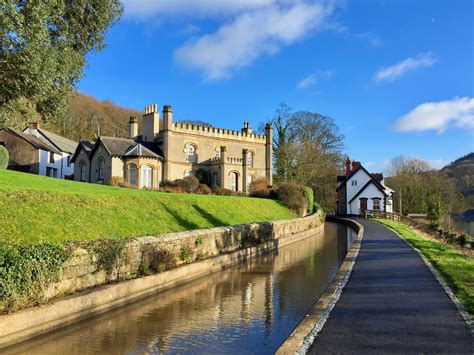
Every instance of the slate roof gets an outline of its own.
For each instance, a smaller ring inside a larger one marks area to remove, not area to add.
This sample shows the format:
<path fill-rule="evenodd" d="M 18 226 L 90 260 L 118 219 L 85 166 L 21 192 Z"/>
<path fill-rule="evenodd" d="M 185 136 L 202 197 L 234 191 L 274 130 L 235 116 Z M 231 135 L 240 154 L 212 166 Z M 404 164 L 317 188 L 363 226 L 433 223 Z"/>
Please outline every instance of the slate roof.
<path fill-rule="evenodd" d="M 136 143 L 135 145 L 130 147 L 126 153 L 125 152 L 124 156 L 133 157 L 146 157 L 157 158 L 161 159 L 161 157 L 147 148 L 141 144 L 140 143 Z"/>
<path fill-rule="evenodd" d="M 90 154 L 94 152 L 100 144 L 100 141 L 111 156 L 126 156 L 129 152 L 128 156 L 139 156 L 157 158 L 162 159 L 162 153 L 155 142 L 136 142 L 135 140 L 126 138 L 100 136 Z"/>
<path fill-rule="evenodd" d="M 69 139 L 51 132 L 41 128 L 36 131 L 43 136 L 51 145 L 60 151 L 72 154 L 75 152 L 78 142 Z M 24 129 L 27 130 L 28 128 Z"/>
<path fill-rule="evenodd" d="M 28 134 L 9 128 L 5 128 L 3 132 L 9 132 L 12 134 L 16 135 L 24 140 L 34 147 L 43 150 L 55 153 L 56 154 L 61 154 L 61 151 L 60 151 L 53 146 L 46 143 L 42 140 L 32 135 Z"/>

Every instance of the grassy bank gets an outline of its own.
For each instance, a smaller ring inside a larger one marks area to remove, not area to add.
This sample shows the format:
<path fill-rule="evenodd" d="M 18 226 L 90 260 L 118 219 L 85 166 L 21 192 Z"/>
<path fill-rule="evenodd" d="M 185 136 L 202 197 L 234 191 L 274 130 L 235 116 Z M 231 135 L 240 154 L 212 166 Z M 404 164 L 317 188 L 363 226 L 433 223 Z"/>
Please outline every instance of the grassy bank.
<path fill-rule="evenodd" d="M 421 252 L 440 273 L 464 306 L 467 312 L 472 316 L 474 315 L 474 259 L 461 253 L 453 247 L 444 243 L 425 238 L 407 225 L 401 222 L 385 220 L 378 220 L 378 222 L 393 229 Z"/>
<path fill-rule="evenodd" d="M 0 240 L 20 242 L 65 241 L 78 241 L 150 235 L 157 235 L 170 232 L 254 222 L 294 218 L 294 214 L 279 202 L 265 199 L 225 196 L 176 194 L 96 185 L 50 178 L 4 170 L 0 170 Z"/>

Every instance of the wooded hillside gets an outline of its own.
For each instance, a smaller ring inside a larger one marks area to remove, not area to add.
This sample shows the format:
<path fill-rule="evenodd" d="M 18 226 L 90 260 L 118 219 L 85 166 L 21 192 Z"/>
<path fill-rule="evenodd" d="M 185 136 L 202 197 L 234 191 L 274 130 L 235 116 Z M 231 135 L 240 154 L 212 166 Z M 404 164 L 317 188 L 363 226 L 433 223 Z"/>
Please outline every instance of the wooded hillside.
<path fill-rule="evenodd" d="M 448 176 L 456 185 L 460 191 L 467 199 L 470 207 L 474 207 L 474 152 L 462 157 L 456 160 L 442 169 L 442 172 Z"/>

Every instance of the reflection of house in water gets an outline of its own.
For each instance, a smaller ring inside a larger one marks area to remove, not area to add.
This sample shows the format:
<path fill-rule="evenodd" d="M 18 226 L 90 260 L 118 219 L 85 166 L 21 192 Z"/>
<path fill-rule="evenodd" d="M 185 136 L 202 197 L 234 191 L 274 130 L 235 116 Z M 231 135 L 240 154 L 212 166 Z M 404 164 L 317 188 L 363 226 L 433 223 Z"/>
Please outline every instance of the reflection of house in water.
<path fill-rule="evenodd" d="M 342 240 L 335 235 L 337 231 L 335 225 L 327 224 L 325 235 L 305 239 L 274 252 L 248 261 L 221 272 L 212 274 L 188 284 L 159 293 L 150 298 L 62 330 L 23 345 L 18 351 L 42 353 L 55 352 L 59 353 L 84 352 L 85 345 L 97 352 L 154 352 L 170 350 L 177 352 L 187 352 L 200 349 L 212 352 L 222 352 L 223 346 L 228 352 L 233 343 L 239 350 L 251 343 L 240 344 L 243 337 L 258 338 L 258 344 L 277 347 L 292 330 L 327 286 L 338 267 L 338 246 Z M 346 228 L 340 230 L 345 235 Z"/>

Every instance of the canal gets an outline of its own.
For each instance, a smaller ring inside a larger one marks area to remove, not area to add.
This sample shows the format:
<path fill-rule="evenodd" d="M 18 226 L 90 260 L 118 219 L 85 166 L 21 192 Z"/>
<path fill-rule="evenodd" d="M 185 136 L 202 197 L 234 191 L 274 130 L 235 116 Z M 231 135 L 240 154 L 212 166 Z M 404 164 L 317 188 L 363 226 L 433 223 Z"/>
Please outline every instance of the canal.
<path fill-rule="evenodd" d="M 324 231 L 308 238 L 252 260 L 176 288 L 166 291 L 113 311 L 75 324 L 6 349 L 6 353 L 65 354 L 93 354 L 194 353 L 273 353 L 281 344 L 325 290 L 334 277 L 356 235 L 353 231 L 345 226 L 333 223 L 326 223 Z"/>

